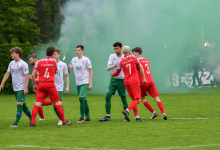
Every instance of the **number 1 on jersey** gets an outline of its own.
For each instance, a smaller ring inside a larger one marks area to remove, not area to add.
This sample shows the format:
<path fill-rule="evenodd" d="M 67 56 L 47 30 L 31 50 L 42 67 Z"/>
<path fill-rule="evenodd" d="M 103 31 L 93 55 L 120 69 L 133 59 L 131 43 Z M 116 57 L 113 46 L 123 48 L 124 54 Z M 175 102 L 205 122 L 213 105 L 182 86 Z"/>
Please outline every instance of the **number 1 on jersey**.
<path fill-rule="evenodd" d="M 129 68 L 129 74 L 131 74 L 131 64 L 127 64 L 126 67 L 127 68 Z"/>
<path fill-rule="evenodd" d="M 50 68 L 46 68 L 46 70 L 44 76 L 45 77 L 48 79 L 50 77 L 49 74 L 48 69 Z"/>

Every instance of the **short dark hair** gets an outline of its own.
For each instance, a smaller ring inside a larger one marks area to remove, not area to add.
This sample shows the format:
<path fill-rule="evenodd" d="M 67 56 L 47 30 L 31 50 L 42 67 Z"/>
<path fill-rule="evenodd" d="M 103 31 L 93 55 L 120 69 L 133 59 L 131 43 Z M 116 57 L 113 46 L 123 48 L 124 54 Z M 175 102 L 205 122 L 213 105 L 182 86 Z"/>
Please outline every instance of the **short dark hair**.
<path fill-rule="evenodd" d="M 55 49 L 55 52 L 59 54 L 60 54 L 60 50 L 59 49 Z"/>
<path fill-rule="evenodd" d="M 15 53 L 19 54 L 20 59 L 21 58 L 23 54 L 22 49 L 19 47 L 15 47 L 11 49 L 10 50 L 11 53 L 15 52 Z"/>
<path fill-rule="evenodd" d="M 141 47 L 136 47 L 132 49 L 132 52 L 137 52 L 141 55 L 142 54 L 142 50 Z"/>
<path fill-rule="evenodd" d="M 46 55 L 48 56 L 52 56 L 53 52 L 54 54 L 55 48 L 54 46 L 49 46 L 46 51 Z"/>
<path fill-rule="evenodd" d="M 33 54 L 29 56 L 29 58 L 33 57 L 34 59 L 38 59 L 38 56 L 35 54 Z"/>
<path fill-rule="evenodd" d="M 82 45 L 77 45 L 76 48 L 82 48 L 80 49 L 84 51 L 84 46 Z"/>
<path fill-rule="evenodd" d="M 113 48 L 114 47 L 120 46 L 118 47 L 122 48 L 122 43 L 118 42 L 117 42 L 113 44 Z"/>

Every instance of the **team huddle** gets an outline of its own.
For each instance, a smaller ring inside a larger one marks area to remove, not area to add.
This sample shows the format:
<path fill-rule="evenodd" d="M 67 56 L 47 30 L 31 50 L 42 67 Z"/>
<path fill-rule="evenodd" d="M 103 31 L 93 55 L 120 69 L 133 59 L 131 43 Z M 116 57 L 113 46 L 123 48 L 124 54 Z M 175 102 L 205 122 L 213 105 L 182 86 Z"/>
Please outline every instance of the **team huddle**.
<path fill-rule="evenodd" d="M 39 60 L 36 54 L 30 55 L 29 60 L 30 64 L 34 66 L 32 75 L 29 74 L 28 64 L 20 58 L 23 54 L 21 48 L 17 47 L 13 48 L 10 50 L 13 61 L 10 62 L 8 69 L 3 78 L 0 87 L 0 92 L 3 88 L 4 84 L 11 73 L 12 79 L 13 89 L 17 102 L 17 106 L 16 121 L 9 127 L 18 127 L 18 124 L 23 112 L 30 118 L 30 127 L 36 127 L 36 117 L 38 113 L 40 117 L 40 120 L 45 120 L 42 106 L 52 105 L 59 119 L 57 125 L 71 125 L 71 123 L 65 119 L 64 108 L 62 104 L 63 98 L 63 92 L 64 86 L 63 75 L 66 79 L 66 84 L 65 93 L 69 92 L 69 74 L 73 69 L 74 71 L 78 96 L 80 103 L 80 118 L 78 123 L 90 122 L 89 108 L 86 95 L 88 91 L 92 90 L 92 86 L 93 74 L 91 62 L 87 57 L 83 56 L 84 48 L 81 44 L 76 47 L 76 53 L 77 57 L 74 57 L 68 67 L 65 63 L 59 60 L 60 50 L 52 46 L 48 47 L 46 51 L 46 57 Z M 147 93 L 153 97 L 161 110 L 163 119 L 168 120 L 164 110 L 163 105 L 159 98 L 159 94 L 153 80 L 151 73 L 148 59 L 141 57 L 142 50 L 139 46 L 132 49 L 133 55 L 130 55 L 130 47 L 126 46 L 122 47 L 120 41 L 113 44 L 115 54 L 110 55 L 106 70 L 112 70 L 111 75 L 110 82 L 107 90 L 105 107 L 106 109 L 106 116 L 98 121 L 111 121 L 110 110 L 111 112 L 111 98 L 117 90 L 122 101 L 123 105 L 123 110 L 122 112 L 125 116 L 124 121 L 130 121 L 129 116 L 129 112 L 132 108 L 137 121 L 143 121 L 138 114 L 138 109 L 137 105 L 142 101 L 146 108 L 152 113 L 152 117 L 149 119 L 153 119 L 158 116 L 157 112 L 152 107 L 146 100 Z M 34 90 L 36 94 L 35 104 L 32 110 L 32 114 L 26 104 L 26 95 L 28 92 L 28 85 L 29 79 L 32 80 Z M 126 89 L 132 101 L 128 107 L 126 96 Z M 51 100 L 45 100 L 48 96 Z"/>

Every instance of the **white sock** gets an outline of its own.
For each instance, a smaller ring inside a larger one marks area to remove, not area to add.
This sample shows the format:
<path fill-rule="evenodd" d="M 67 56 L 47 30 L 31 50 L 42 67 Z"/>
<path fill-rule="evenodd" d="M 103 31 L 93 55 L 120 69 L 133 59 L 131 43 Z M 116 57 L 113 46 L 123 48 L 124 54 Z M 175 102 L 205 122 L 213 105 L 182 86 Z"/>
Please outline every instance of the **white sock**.
<path fill-rule="evenodd" d="M 141 118 L 139 116 L 135 116 L 135 118 Z"/>
<path fill-rule="evenodd" d="M 155 111 L 151 114 L 155 114 L 156 112 Z"/>
<path fill-rule="evenodd" d="M 106 116 L 110 117 L 110 114 L 106 114 Z"/>
<path fill-rule="evenodd" d="M 129 109 L 126 109 L 127 112 L 129 112 Z"/>

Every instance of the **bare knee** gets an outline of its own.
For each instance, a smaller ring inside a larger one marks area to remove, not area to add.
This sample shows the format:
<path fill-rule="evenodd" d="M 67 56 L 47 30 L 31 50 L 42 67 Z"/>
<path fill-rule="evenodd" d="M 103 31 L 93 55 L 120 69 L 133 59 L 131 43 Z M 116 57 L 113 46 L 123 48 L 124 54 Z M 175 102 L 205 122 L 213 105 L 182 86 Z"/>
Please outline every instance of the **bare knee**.
<path fill-rule="evenodd" d="M 35 102 L 35 106 L 36 105 L 40 107 L 41 106 L 41 102 Z"/>
<path fill-rule="evenodd" d="M 61 102 L 59 101 L 55 102 L 52 103 L 52 104 L 54 107 L 58 105 L 61 105 Z"/>
<path fill-rule="evenodd" d="M 17 102 L 17 105 L 23 105 L 25 103 L 23 102 Z"/>
<path fill-rule="evenodd" d="M 141 99 L 142 103 L 145 103 L 146 101 L 145 97 L 142 97 Z"/>
<path fill-rule="evenodd" d="M 158 96 L 154 98 L 157 103 L 160 102 L 161 102 Z"/>

